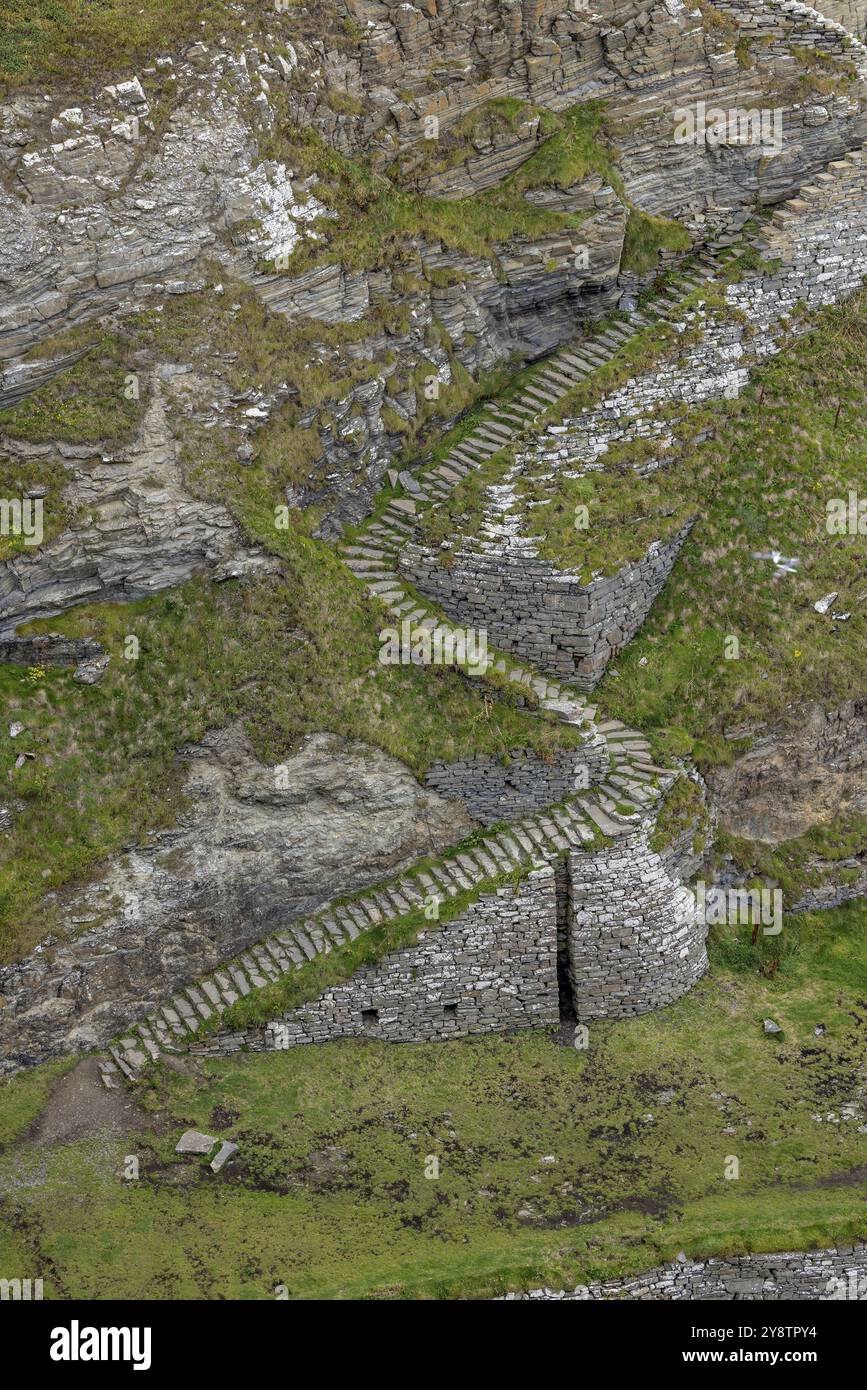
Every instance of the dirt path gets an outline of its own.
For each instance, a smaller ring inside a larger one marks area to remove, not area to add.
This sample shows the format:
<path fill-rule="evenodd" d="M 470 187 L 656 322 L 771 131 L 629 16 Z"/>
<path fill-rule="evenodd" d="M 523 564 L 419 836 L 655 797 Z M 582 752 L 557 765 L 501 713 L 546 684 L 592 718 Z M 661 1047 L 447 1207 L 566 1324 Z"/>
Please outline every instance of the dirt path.
<path fill-rule="evenodd" d="M 154 1120 L 135 1103 L 124 1086 L 110 1091 L 101 1082 L 97 1057 L 88 1057 L 57 1083 L 45 1107 L 24 1136 L 27 1142 L 43 1145 L 74 1140 L 102 1131 L 117 1135 L 129 1132 L 155 1129 Z"/>

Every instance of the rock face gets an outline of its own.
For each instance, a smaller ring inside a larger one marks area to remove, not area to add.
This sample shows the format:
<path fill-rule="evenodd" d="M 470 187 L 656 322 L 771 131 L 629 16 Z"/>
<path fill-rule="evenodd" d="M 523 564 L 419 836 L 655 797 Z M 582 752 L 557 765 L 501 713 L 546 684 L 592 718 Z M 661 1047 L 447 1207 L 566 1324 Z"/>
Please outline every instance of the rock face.
<path fill-rule="evenodd" d="M 168 426 L 159 381 L 155 382 L 137 439 L 111 457 L 95 456 L 90 447 L 9 445 L 8 452 L 26 458 L 42 452 L 59 452 L 71 477 L 64 490 L 64 505 L 77 520 L 54 540 L 0 565 L 0 633 L 10 633 L 18 623 L 54 615 L 79 602 L 133 600 L 176 586 L 204 568 L 222 578 L 274 567 L 273 560 L 245 545 L 238 527 L 226 508 L 194 499 L 185 488 L 178 460 L 178 448 Z"/>
<path fill-rule="evenodd" d="M 462 838 L 474 825 L 461 809 L 423 791 L 407 769 L 379 751 L 323 735 L 312 736 L 279 774 L 257 762 L 240 731 L 232 728 L 187 751 L 189 808 L 174 828 L 154 838 L 153 844 L 113 860 L 98 883 L 63 903 L 65 929 L 20 964 L 0 969 L 3 1007 L 0 1011 L 0 1071 L 106 1041 L 121 1025 L 153 1008 L 178 986 L 228 958 L 275 927 L 303 916 L 334 896 L 382 879 L 388 872 Z"/>
<path fill-rule="evenodd" d="M 55 633 L 18 638 L 10 638 L 0 641 L 0 663 L 8 663 L 23 666 L 48 666 L 75 667 L 80 663 L 98 658 L 104 653 L 100 643 L 92 639 L 80 639 L 68 638 Z"/>
<path fill-rule="evenodd" d="M 377 302 L 401 311 L 404 327 L 373 328 L 352 350 L 382 366 L 380 378 L 301 422 L 321 436 L 322 461 L 290 500 L 327 506 L 327 524 L 360 519 L 404 435 L 393 419 L 416 420 L 420 405 L 407 383 L 428 372 L 446 383 L 454 361 L 473 374 L 516 357 L 531 358 L 574 336 L 576 324 L 615 303 L 619 283 L 627 200 L 645 211 L 679 218 L 695 233 L 728 227 L 752 205 L 783 199 L 866 132 L 858 81 L 818 92 L 793 80 L 799 50 L 857 69 L 859 57 L 833 25 L 801 7 L 769 0 L 757 30 L 752 0 L 726 0 L 727 27 L 678 1 L 598 0 L 586 11 L 557 0 L 446 0 L 423 6 L 329 0 L 312 14 L 293 6 L 269 16 L 257 41 L 193 45 L 75 105 L 62 96 L 20 95 L 0 107 L 0 406 L 19 400 L 76 357 L 62 350 L 48 362 L 23 359 L 28 350 L 70 327 L 117 310 L 122 314 L 201 283 L 206 258 L 245 280 L 290 323 L 302 317 L 328 325 L 356 322 Z M 262 274 L 262 264 L 327 230 L 331 214 L 316 195 L 316 174 L 301 179 L 280 152 L 281 133 L 309 129 L 341 155 L 363 156 L 402 184 L 445 198 L 474 195 L 499 185 L 540 145 L 540 110 L 561 111 L 604 97 L 617 144 L 621 195 L 592 172 L 571 186 L 530 190 L 528 198 L 542 207 L 582 214 L 582 223 L 553 236 L 506 235 L 483 256 L 460 255 L 423 231 L 405 238 L 398 267 L 354 268 L 325 258 L 302 276 Z M 674 142 L 675 111 L 702 100 L 726 109 L 772 107 L 783 114 L 784 145 L 772 159 L 758 147 Z M 427 145 L 432 119 L 445 140 L 469 114 L 503 98 L 530 104 L 508 134 L 476 138 L 453 171 L 416 178 L 413 160 Z M 748 67 L 734 53 L 739 23 L 756 40 Z M 448 333 L 448 354 L 426 342 L 435 321 Z M 586 244 L 589 266 L 575 255 Z"/>
<path fill-rule="evenodd" d="M 504 887 L 491 894 L 483 894 L 453 921 L 420 935 L 417 945 L 389 954 L 375 966 L 361 968 L 346 983 L 329 988 L 318 999 L 280 1016 L 264 1028 L 219 1035 L 193 1048 L 193 1052 L 214 1055 L 241 1049 L 278 1050 L 345 1037 L 362 1037 L 393 1042 L 437 1041 L 530 1027 L 556 1026 L 558 1019 L 556 955 L 556 913 L 553 869 L 547 866 L 531 874 L 518 888 Z"/>
<path fill-rule="evenodd" d="M 728 766 L 716 768 L 706 778 L 712 803 L 722 825 L 737 836 L 774 843 L 798 837 L 816 825 L 828 823 L 844 809 L 863 812 L 867 807 L 867 700 L 858 699 L 826 713 L 815 703 L 804 708 L 798 727 L 789 731 L 756 731 L 752 748 Z"/>

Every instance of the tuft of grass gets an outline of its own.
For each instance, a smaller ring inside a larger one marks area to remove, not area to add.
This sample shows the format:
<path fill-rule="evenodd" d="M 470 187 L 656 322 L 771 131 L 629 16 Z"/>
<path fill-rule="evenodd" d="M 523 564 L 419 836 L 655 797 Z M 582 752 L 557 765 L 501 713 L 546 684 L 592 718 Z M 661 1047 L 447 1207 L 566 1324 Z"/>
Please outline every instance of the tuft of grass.
<path fill-rule="evenodd" d="M 60 372 L 53 380 L 17 404 L 0 411 L 0 435 L 32 443 L 45 443 L 57 440 L 86 444 L 121 444 L 133 438 L 147 404 L 147 381 L 133 382 L 133 344 L 127 335 L 89 327 L 73 329 L 59 337 L 46 340 L 28 355 L 30 362 L 80 351 L 85 355 Z"/>
<path fill-rule="evenodd" d="M 629 213 L 621 259 L 621 271 L 645 275 L 657 266 L 660 251 L 683 252 L 689 249 L 692 239 L 686 229 L 671 219 L 652 215 L 632 206 Z"/>
<path fill-rule="evenodd" d="M 22 1137 L 42 1111 L 57 1080 L 77 1065 L 78 1058 L 68 1057 L 32 1068 L 12 1077 L 0 1079 L 0 1151 L 7 1148 Z"/>
<path fill-rule="evenodd" d="M 180 43 L 215 33 L 219 29 L 236 28 L 238 12 L 253 18 L 261 7 L 253 0 L 115 0 L 5 0 L 0 0 L 0 84 L 15 86 L 57 80 L 74 88 L 89 85 L 108 73 L 153 60 L 154 53 L 164 53 Z"/>
<path fill-rule="evenodd" d="M 809 890 L 831 880 L 843 885 L 858 875 L 858 869 L 835 867 L 848 859 L 867 855 L 867 816 L 848 808 L 835 817 L 830 823 L 814 826 L 803 835 L 775 845 L 745 840 L 720 827 L 715 840 L 715 852 L 719 858 L 729 856 L 751 885 L 780 887 L 786 906 L 792 906 Z"/>

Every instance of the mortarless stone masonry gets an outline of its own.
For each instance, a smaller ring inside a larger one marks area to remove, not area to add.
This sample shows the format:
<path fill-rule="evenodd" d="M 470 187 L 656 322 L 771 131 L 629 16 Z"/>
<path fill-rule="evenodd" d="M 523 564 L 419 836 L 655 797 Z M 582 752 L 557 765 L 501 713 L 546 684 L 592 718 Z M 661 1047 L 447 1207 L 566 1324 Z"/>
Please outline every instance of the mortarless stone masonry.
<path fill-rule="evenodd" d="M 665 584 L 692 525 L 691 520 L 667 540 L 654 542 L 641 560 L 626 566 L 616 574 L 583 584 L 574 575 L 558 570 L 549 562 L 532 557 L 457 552 L 449 569 L 441 565 L 437 554 L 412 542 L 400 553 L 400 570 L 423 594 L 441 605 L 453 621 L 486 630 L 492 643 L 532 663 L 549 676 L 571 680 L 580 690 L 593 690 L 610 659 L 632 639 L 645 620 L 653 602 Z"/>
<path fill-rule="evenodd" d="M 685 994 L 708 968 L 705 940 L 708 928 L 699 917 L 693 895 L 677 880 L 671 877 L 662 858 L 650 848 L 644 827 L 608 849 L 592 852 L 574 851 L 569 855 L 568 966 L 576 1015 L 579 1020 L 633 1016 L 661 1008 Z"/>
<path fill-rule="evenodd" d="M 101 655 L 104 649 L 100 643 L 91 639 L 68 638 L 56 633 L 20 637 L 7 637 L 0 640 L 0 664 L 15 664 L 23 666 L 54 666 L 73 667 L 84 661 Z"/>
<path fill-rule="evenodd" d="M 434 1041 L 525 1027 L 555 1026 L 559 1022 L 558 951 L 568 970 L 576 1018 L 624 1017 L 659 1009 L 686 993 L 707 968 L 704 923 L 698 919 L 694 897 L 670 872 L 663 858 L 649 847 L 647 823 L 609 849 L 594 852 L 574 851 L 556 870 L 550 865 L 531 871 L 516 889 L 510 885 L 482 895 L 453 921 L 422 933 L 416 945 L 388 954 L 375 965 L 361 967 L 350 979 L 264 1026 L 217 1034 L 190 1048 L 195 1054 L 216 1055 L 242 1050 L 276 1050 L 348 1037 L 366 1037 L 395 1042 Z"/>
<path fill-rule="evenodd" d="M 448 764 L 440 763 L 432 765 L 425 778 L 425 786 L 446 798 L 460 801 L 474 819 L 486 825 L 517 818 L 563 800 L 604 780 L 610 769 L 610 757 L 605 739 L 598 734 L 581 748 L 557 750 L 547 761 L 527 750 L 513 750 L 507 765 L 488 755 L 478 755 Z"/>
<path fill-rule="evenodd" d="M 355 1036 L 394 1042 L 443 1040 L 519 1028 L 555 1027 L 558 1022 L 557 931 L 554 871 L 549 865 L 531 872 L 515 889 L 510 885 L 482 895 L 444 927 L 423 932 L 414 946 L 391 953 L 374 966 L 363 967 L 346 982 L 328 989 L 317 999 L 287 1013 L 265 1026 L 233 1034 L 220 1034 L 190 1050 L 196 1053 L 222 1053 L 239 1050 L 280 1050 L 302 1044 Z"/>
<path fill-rule="evenodd" d="M 867 1245 L 802 1252 L 785 1252 L 691 1261 L 685 1257 L 638 1275 L 577 1286 L 574 1290 L 556 1291 L 547 1288 L 505 1295 L 506 1300 L 600 1301 L 609 1299 L 779 1301 L 867 1300 Z"/>

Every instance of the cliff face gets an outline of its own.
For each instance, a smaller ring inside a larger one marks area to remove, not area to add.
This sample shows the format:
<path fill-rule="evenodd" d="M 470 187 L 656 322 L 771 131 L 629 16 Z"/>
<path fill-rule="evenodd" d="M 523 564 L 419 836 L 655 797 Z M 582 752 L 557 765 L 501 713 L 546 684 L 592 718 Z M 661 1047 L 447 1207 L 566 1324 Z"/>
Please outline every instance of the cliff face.
<path fill-rule="evenodd" d="M 413 447 L 471 398 L 479 372 L 539 355 L 574 335 L 576 322 L 605 310 L 636 282 L 623 253 L 629 210 L 679 219 L 694 236 L 738 222 L 750 205 L 784 198 L 863 133 L 856 57 L 825 21 L 804 24 L 788 5 L 766 5 L 758 30 L 746 0 L 702 13 L 674 0 L 648 7 L 602 1 L 592 10 L 568 10 L 557 1 L 453 3 L 362 4 L 272 15 L 256 41 L 200 42 L 117 79 L 91 97 L 19 93 L 0 109 L 0 405 L 19 400 L 71 360 L 64 336 L 73 326 L 144 310 L 158 313 L 166 298 L 230 277 L 248 284 L 347 388 L 297 410 L 297 425 L 316 439 L 316 456 L 288 490 L 291 503 L 323 505 L 326 531 L 363 516 L 392 456 Z M 773 106 L 782 113 L 784 145 L 774 158 L 755 146 L 675 143 L 677 108 L 702 101 L 725 109 Z M 565 164 L 549 178 L 530 173 L 534 156 L 552 160 L 552 121 L 600 99 L 605 101 L 604 165 Z M 363 206 L 331 197 L 333 159 L 379 171 Z M 474 249 L 436 209 L 479 196 L 456 221 L 480 223 Z M 374 254 L 343 255 L 354 217 L 376 244 Z M 270 399 L 246 428 L 261 432 L 279 402 Z M 824 52 L 831 68 L 816 80 L 805 55 Z M 349 383 L 359 362 L 376 367 L 362 383 Z M 348 326 L 353 339 L 336 344 L 326 330 Z M 509 207 L 484 203 L 498 192 L 509 196 Z M 557 215 L 548 232 L 538 218 Z"/>
<path fill-rule="evenodd" d="M 829 20 L 787 0 L 731 0 L 691 10 L 678 0 L 565 9 L 562 0 L 335 4 L 271 15 L 249 39 L 240 32 L 186 46 L 89 93 L 13 94 L 0 108 L 0 441 L 6 475 L 30 497 L 48 499 L 45 543 L 0 563 L 0 636 L 86 601 L 132 600 L 174 587 L 202 569 L 218 580 L 276 566 L 259 540 L 275 503 L 318 510 L 318 540 L 368 516 L 390 466 L 411 462 L 506 369 L 545 355 L 603 313 L 624 304 L 696 242 L 726 246 L 757 207 L 786 199 L 867 134 L 862 104 L 867 55 Z M 62 923 L 46 947 L 4 973 L 6 1049 L 20 1061 L 109 1038 L 135 1001 L 143 1008 L 324 900 L 461 838 L 473 826 L 466 810 L 423 789 L 391 759 L 313 741 L 290 763 L 286 790 L 275 797 L 270 775 L 233 736 L 192 753 L 191 808 L 158 843 L 109 862 L 96 887 L 52 904 Z M 710 790 L 725 822 L 743 833 L 773 839 L 826 818 L 837 792 L 862 798 L 861 759 L 841 767 L 836 741 L 820 732 L 808 750 L 766 746 L 718 775 Z M 680 111 L 770 111 L 779 148 L 748 141 L 675 140 Z M 540 693 L 537 598 L 518 617 L 521 658 L 534 666 L 507 676 Z M 634 620 L 612 629 L 604 657 L 628 642 L 675 559 L 685 530 L 658 575 L 631 599 Z M 660 770 L 649 764 L 635 787 L 607 787 L 596 827 L 609 834 L 620 804 Z M 396 594 L 382 548 L 355 562 L 375 593 Z M 66 383 L 74 373 L 103 403 L 82 425 Z M 245 510 L 239 478 L 256 463 L 261 494 Z M 487 603 L 461 614 L 500 639 Z M 503 446 L 503 432 L 463 460 L 465 471 Z M 392 511 L 384 535 L 404 541 L 408 529 Z M 863 745 L 860 706 L 846 728 Z M 780 812 L 766 807 L 769 782 L 779 791 Z M 551 643 L 564 627 L 559 609 L 551 620 Z"/>
<path fill-rule="evenodd" d="M 44 903 L 44 910 L 55 918 L 56 932 L 20 964 L 0 968 L 2 1071 L 107 1041 L 133 1014 L 155 1006 L 193 975 L 213 968 L 270 932 L 315 910 L 328 899 L 378 881 L 390 871 L 454 842 L 474 826 L 460 808 L 422 790 L 405 767 L 373 749 L 318 735 L 284 765 L 280 776 L 257 762 L 241 729 L 231 728 L 210 736 L 201 746 L 186 750 L 189 768 L 185 791 L 190 807 L 176 825 L 151 843 L 111 861 L 93 887 Z"/>
<path fill-rule="evenodd" d="M 776 843 L 802 835 L 812 828 L 830 823 L 844 807 L 850 814 L 867 810 L 867 706 L 861 697 L 828 712 L 815 705 L 806 707 L 800 727 L 795 732 L 764 729 L 750 731 L 754 740 L 750 749 L 727 767 L 715 769 L 709 778 L 710 789 L 723 826 L 744 838 Z"/>

